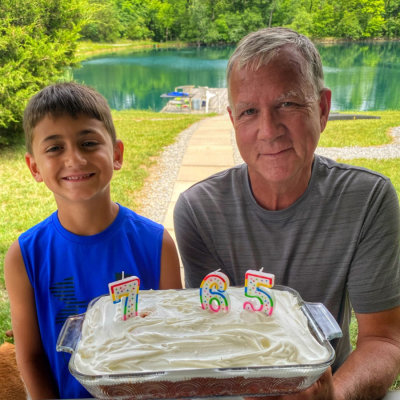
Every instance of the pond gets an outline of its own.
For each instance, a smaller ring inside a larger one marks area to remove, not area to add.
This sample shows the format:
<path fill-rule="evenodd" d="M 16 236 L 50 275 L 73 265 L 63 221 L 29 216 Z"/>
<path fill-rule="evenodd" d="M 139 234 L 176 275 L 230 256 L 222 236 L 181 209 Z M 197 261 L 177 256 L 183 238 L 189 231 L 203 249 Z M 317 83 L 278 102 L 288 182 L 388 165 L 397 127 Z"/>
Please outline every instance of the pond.
<path fill-rule="evenodd" d="M 207 86 L 211 88 L 226 88 L 225 70 L 228 59 L 233 49 L 228 47 L 210 48 L 192 48 L 155 50 L 123 54 L 112 54 L 96 57 L 83 61 L 80 68 L 71 70 L 74 80 L 90 85 L 104 95 L 113 109 L 121 110 L 130 108 L 159 111 L 163 108 L 167 100 L 160 97 L 164 93 L 173 91 L 175 87 L 184 85 Z M 317 44 L 323 61 L 326 86 L 332 89 L 332 111 L 358 110 L 362 111 L 375 110 L 400 109 L 400 42 L 376 42 L 372 43 Z"/>

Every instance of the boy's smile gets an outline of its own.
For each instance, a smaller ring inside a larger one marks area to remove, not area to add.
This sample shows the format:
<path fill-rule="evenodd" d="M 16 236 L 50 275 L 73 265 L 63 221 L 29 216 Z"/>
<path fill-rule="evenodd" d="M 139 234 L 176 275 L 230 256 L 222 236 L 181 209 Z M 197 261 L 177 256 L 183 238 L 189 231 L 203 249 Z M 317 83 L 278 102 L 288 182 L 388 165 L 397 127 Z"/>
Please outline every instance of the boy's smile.
<path fill-rule="evenodd" d="M 26 153 L 26 161 L 33 176 L 39 182 L 43 181 L 54 194 L 57 202 L 64 201 L 86 201 L 103 196 L 109 197 L 109 184 L 114 170 L 120 169 L 122 165 L 123 147 L 122 142 L 118 141 L 114 144 L 102 121 L 81 114 L 76 119 L 66 114 L 57 117 L 47 116 L 40 121 L 34 128 L 33 140 L 32 144 L 33 154 Z"/>

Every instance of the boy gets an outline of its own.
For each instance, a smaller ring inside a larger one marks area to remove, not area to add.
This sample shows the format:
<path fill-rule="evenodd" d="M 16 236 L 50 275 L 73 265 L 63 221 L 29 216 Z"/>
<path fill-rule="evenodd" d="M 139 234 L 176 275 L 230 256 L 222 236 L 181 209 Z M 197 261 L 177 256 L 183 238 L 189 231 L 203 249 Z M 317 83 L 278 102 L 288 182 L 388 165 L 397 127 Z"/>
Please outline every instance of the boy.
<path fill-rule="evenodd" d="M 109 107 L 105 99 L 93 89 L 74 83 L 60 83 L 45 88 L 30 99 L 24 114 L 24 127 L 27 150 L 25 158 L 32 175 L 37 182 L 43 182 L 53 192 L 58 210 L 49 217 L 23 234 L 12 244 L 5 258 L 5 278 L 10 301 L 12 322 L 15 339 L 19 369 L 32 399 L 53 398 L 74 398 L 91 397 L 88 393 L 68 371 L 69 356 L 56 352 L 56 342 L 61 328 L 68 315 L 84 312 L 90 300 L 108 291 L 108 283 L 120 279 L 123 270 L 126 276 L 135 275 L 141 279 L 141 289 L 181 288 L 178 254 L 172 238 L 162 226 L 141 216 L 111 200 L 109 185 L 114 171 L 122 167 L 124 145 L 117 139 Z"/>

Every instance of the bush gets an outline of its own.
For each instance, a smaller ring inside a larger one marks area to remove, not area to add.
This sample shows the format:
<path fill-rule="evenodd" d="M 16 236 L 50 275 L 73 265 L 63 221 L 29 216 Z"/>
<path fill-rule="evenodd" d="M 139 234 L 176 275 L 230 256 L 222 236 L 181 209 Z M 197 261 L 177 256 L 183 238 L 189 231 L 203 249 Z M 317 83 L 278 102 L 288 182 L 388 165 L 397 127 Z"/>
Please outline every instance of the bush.
<path fill-rule="evenodd" d="M 63 76 L 66 67 L 74 63 L 76 44 L 79 37 L 80 25 L 83 20 L 84 0 L 32 0 L 28 2 L 22 1 L 2 0 L 0 7 L 1 18 L 0 24 L 0 145 L 10 143 L 15 135 L 21 132 L 22 114 L 27 101 L 31 96 L 46 85 L 59 79 Z"/>

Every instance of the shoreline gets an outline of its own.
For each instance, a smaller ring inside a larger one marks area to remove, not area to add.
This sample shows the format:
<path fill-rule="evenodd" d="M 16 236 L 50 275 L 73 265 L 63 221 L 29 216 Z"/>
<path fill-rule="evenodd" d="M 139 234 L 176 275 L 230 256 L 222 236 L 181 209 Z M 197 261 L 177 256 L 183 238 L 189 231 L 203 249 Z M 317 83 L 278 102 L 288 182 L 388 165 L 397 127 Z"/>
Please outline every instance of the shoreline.
<path fill-rule="evenodd" d="M 160 49 L 177 48 L 198 47 L 197 43 L 176 41 L 166 42 L 138 41 L 130 41 L 122 40 L 114 43 L 85 41 L 79 42 L 76 51 L 76 56 L 79 62 L 101 54 L 107 54 L 127 52 L 135 52 L 155 50 Z M 309 38 L 316 44 L 325 44 L 330 45 L 348 43 L 372 43 L 395 42 L 400 41 L 400 38 L 378 38 L 352 39 L 328 37 L 326 38 Z M 223 43 L 217 43 L 219 44 L 201 45 L 200 47 L 217 47 L 235 46 L 235 44 Z M 85 46 L 90 48 L 85 51 Z"/>

